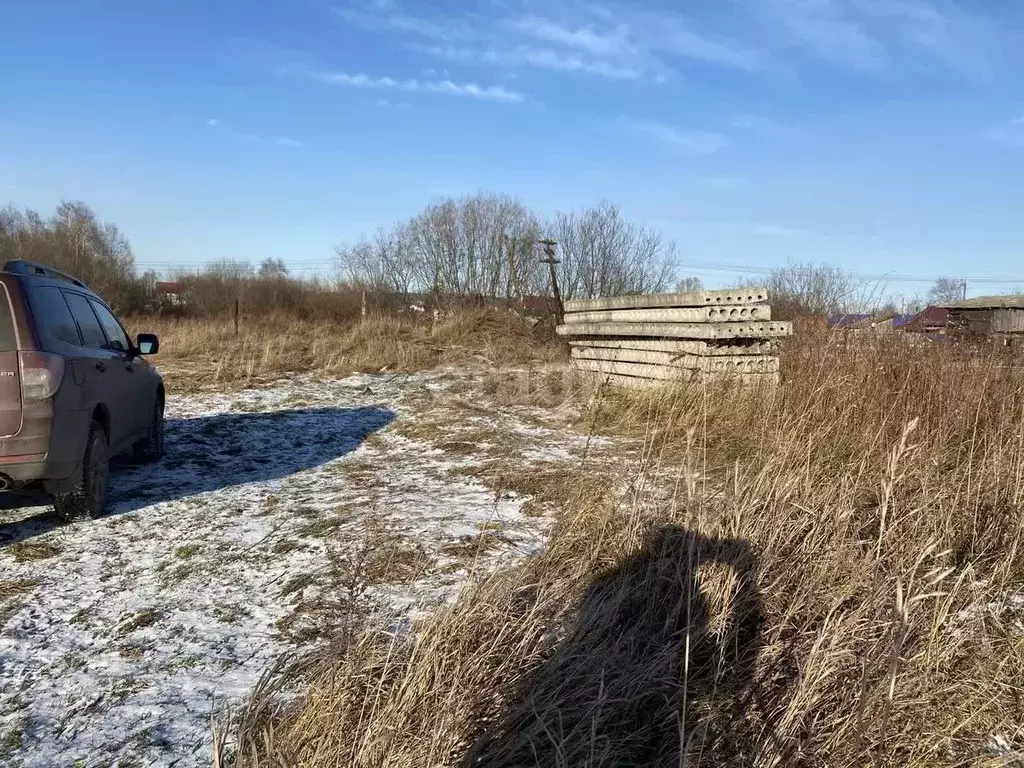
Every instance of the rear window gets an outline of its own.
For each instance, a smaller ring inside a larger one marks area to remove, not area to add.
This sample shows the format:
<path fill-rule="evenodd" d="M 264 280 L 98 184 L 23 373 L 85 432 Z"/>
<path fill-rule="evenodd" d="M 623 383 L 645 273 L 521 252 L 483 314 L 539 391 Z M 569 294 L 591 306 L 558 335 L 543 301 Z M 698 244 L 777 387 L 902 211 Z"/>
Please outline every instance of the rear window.
<path fill-rule="evenodd" d="M 17 350 L 17 340 L 15 332 L 9 295 L 6 286 L 0 281 L 0 323 L 0 352 L 11 352 Z"/>
<path fill-rule="evenodd" d="M 42 287 L 34 290 L 32 296 L 35 320 L 39 334 L 44 341 L 55 341 L 80 346 L 82 342 L 75 321 L 60 289 L 52 287 Z"/>
<path fill-rule="evenodd" d="M 64 292 L 67 303 L 78 326 L 82 339 L 82 343 L 85 347 L 105 349 L 107 343 L 102 328 L 86 297 L 76 293 Z"/>

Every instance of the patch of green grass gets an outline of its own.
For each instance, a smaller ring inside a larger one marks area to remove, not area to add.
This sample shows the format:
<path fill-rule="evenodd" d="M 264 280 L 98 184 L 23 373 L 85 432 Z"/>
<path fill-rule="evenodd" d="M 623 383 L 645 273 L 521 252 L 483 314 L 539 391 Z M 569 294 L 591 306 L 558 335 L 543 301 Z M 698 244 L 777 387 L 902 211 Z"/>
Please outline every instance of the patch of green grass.
<path fill-rule="evenodd" d="M 192 558 L 201 551 L 202 547 L 200 544 L 194 543 L 177 547 L 174 551 L 175 557 L 185 560 Z"/>

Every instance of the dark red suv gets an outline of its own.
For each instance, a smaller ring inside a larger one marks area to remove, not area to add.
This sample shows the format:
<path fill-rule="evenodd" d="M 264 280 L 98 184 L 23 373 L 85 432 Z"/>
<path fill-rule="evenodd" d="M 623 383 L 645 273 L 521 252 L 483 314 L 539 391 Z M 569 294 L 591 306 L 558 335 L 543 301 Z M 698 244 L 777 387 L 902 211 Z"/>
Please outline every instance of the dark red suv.
<path fill-rule="evenodd" d="M 106 303 L 80 281 L 54 269 L 23 261 L 10 261 L 0 273 L 0 491 L 39 486 L 52 495 L 56 513 L 68 520 L 98 516 L 104 511 L 110 458 L 132 448 L 140 461 L 157 461 L 163 456 L 165 388 L 160 374 L 141 357 L 158 352 L 159 341 L 153 334 L 140 334 L 133 343 Z"/>

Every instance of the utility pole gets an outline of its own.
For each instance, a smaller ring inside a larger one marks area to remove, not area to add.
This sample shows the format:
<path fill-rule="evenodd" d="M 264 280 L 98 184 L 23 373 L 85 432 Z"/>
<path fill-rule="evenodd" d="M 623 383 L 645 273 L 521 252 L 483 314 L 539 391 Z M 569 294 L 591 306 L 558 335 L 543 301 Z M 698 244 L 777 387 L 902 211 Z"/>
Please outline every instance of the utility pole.
<path fill-rule="evenodd" d="M 548 264 L 552 292 L 556 303 L 556 320 L 558 325 L 562 325 L 564 314 L 564 308 L 561 296 L 557 282 L 556 266 L 559 262 L 555 255 L 555 249 L 557 242 L 550 239 L 537 241 L 544 246 L 545 258 L 539 262 Z"/>
<path fill-rule="evenodd" d="M 516 238 L 510 236 L 505 233 L 504 238 L 506 242 L 508 250 L 508 275 L 506 289 L 506 294 L 509 304 L 513 306 L 517 285 L 515 278 L 515 258 Z"/>
<path fill-rule="evenodd" d="M 967 300 L 967 282 L 968 281 L 964 280 L 962 286 L 962 296 L 963 300 Z"/>

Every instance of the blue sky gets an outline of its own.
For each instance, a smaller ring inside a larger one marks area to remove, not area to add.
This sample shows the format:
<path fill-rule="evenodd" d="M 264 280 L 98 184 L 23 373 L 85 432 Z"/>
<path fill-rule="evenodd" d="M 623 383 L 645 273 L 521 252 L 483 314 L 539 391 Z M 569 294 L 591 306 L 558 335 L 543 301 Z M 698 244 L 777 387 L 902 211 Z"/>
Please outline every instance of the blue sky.
<path fill-rule="evenodd" d="M 127 232 L 141 265 L 195 264 L 221 258 L 283 257 L 298 273 L 329 268 L 334 246 L 415 213 L 434 198 L 484 189 L 512 194 L 542 214 L 608 199 L 677 240 L 683 271 L 723 285 L 740 271 L 800 260 L 828 261 L 862 274 L 951 275 L 992 279 L 971 285 L 972 295 L 1024 286 L 1024 4 L 1015 0 L 644 0 L 640 2 L 493 0 L 469 3 L 389 0 L 40 0 L 5 4 L 0 25 L 0 201 L 50 211 L 61 198 L 84 200 Z M 898 286 L 912 293 L 928 285 L 908 283 Z"/>

